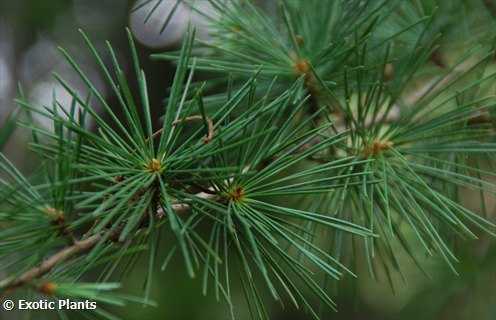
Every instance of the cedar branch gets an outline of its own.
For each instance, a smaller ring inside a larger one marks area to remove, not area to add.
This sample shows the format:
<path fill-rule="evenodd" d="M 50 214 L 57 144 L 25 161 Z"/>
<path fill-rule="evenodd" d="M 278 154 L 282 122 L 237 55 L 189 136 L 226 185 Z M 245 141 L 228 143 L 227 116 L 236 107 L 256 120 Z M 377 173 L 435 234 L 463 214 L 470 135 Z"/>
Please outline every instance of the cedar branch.
<path fill-rule="evenodd" d="M 25 272 L 17 278 L 11 279 L 0 283 L 0 290 L 2 290 L 4 295 L 5 295 L 23 286 L 28 284 L 35 279 L 40 278 L 49 272 L 55 267 L 65 261 L 75 256 L 81 255 L 90 250 L 99 243 L 99 242 L 103 237 L 104 233 L 97 233 L 85 239 L 75 241 L 72 245 L 65 247 L 51 256 L 35 267 Z M 189 210 L 190 206 L 184 203 L 176 203 L 172 205 L 172 207 L 176 214 L 180 214 Z M 201 192 L 195 196 L 206 199 L 213 199 L 215 195 Z M 159 215 L 163 214 L 160 210 L 156 213 Z M 116 235 L 117 237 L 119 232 L 118 231 Z"/>

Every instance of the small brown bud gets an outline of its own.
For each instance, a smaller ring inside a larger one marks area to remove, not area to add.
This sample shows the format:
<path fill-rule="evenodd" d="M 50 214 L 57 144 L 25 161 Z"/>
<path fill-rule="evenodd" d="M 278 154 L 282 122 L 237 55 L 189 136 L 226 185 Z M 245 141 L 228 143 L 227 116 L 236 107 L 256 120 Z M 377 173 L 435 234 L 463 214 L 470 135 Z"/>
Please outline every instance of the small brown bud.
<path fill-rule="evenodd" d="M 160 173 L 162 170 L 162 165 L 159 159 L 153 158 L 148 164 L 146 167 L 147 170 L 152 173 Z"/>
<path fill-rule="evenodd" d="M 53 221 L 59 223 L 63 223 L 65 219 L 64 214 L 61 210 L 58 210 L 52 207 L 47 207 L 44 209 L 44 213 Z"/>
<path fill-rule="evenodd" d="M 239 202 L 243 200 L 245 196 L 245 192 L 243 188 L 239 186 L 236 186 L 238 187 L 234 187 L 231 191 L 230 190 L 227 194 L 228 199 L 234 202 Z"/>
<path fill-rule="evenodd" d="M 39 291 L 44 294 L 49 296 L 54 295 L 57 289 L 57 284 L 56 284 L 52 282 L 45 282 L 47 283 L 43 283 L 39 288 Z"/>
<path fill-rule="evenodd" d="M 309 61 L 305 59 L 299 59 L 297 60 L 296 60 L 293 66 L 293 68 L 296 74 L 299 75 L 306 75 L 311 69 L 311 67 Z"/>
<path fill-rule="evenodd" d="M 383 141 L 379 140 L 374 140 L 372 144 L 364 148 L 363 153 L 364 157 L 368 158 L 370 156 L 375 156 L 381 153 L 382 152 L 389 150 L 393 146 L 393 142 L 387 140 Z"/>

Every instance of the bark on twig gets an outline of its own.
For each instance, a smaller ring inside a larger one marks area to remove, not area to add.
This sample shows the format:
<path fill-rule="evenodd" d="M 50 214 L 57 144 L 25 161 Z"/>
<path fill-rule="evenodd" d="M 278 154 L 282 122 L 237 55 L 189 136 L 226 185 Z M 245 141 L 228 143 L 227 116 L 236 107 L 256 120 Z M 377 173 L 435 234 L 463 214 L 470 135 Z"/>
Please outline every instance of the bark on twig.
<path fill-rule="evenodd" d="M 207 117 L 206 119 L 208 127 L 208 131 L 206 136 L 204 138 L 204 143 L 208 143 L 213 139 L 214 135 L 214 126 L 213 121 L 209 118 Z M 186 122 L 199 120 L 203 120 L 203 117 L 200 115 L 193 115 L 195 116 L 191 116 L 181 119 L 179 119 L 173 122 L 173 125 L 176 125 L 180 123 Z"/>
<path fill-rule="evenodd" d="M 215 133 L 214 124 L 211 118 L 207 117 L 206 120 L 208 128 L 208 131 L 206 135 L 203 139 L 205 143 L 209 143 L 213 138 Z M 200 115 L 193 115 L 195 116 L 191 116 L 181 119 L 179 119 L 173 122 L 173 126 L 175 126 L 181 123 L 185 122 L 201 120 L 204 118 Z M 163 132 L 163 129 L 159 129 L 150 136 L 147 140 L 156 138 L 158 136 Z"/>

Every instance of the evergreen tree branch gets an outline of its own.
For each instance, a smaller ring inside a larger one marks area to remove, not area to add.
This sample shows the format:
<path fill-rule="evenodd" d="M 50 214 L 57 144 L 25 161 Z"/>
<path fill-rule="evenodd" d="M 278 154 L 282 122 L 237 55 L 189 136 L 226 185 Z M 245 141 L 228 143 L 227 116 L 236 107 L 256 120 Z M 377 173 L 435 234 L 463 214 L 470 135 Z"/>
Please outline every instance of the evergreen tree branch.
<path fill-rule="evenodd" d="M 39 265 L 27 271 L 17 278 L 7 282 L 3 285 L 0 286 L 1 289 L 8 293 L 31 282 L 35 279 L 39 278 L 51 271 L 56 266 L 72 257 L 86 252 L 95 246 L 102 238 L 102 234 L 99 233 L 82 240 L 77 241 L 72 245 L 64 248 L 48 258 Z"/>
<path fill-rule="evenodd" d="M 75 241 L 72 245 L 65 247 L 54 254 L 37 266 L 30 269 L 18 277 L 10 280 L 10 279 L 0 284 L 0 290 L 2 290 L 4 295 L 8 294 L 15 290 L 32 282 L 33 280 L 38 279 L 48 273 L 57 266 L 73 257 L 84 254 L 94 247 L 103 239 L 104 233 L 101 232 L 90 236 L 88 238 Z M 184 203 L 177 203 L 172 205 L 173 211 L 177 214 L 183 213 L 189 210 L 190 206 Z M 204 193 L 197 193 L 195 196 L 206 200 L 214 199 L 215 195 Z M 120 229 L 115 231 L 109 239 L 118 239 L 121 231 Z M 157 212 L 157 216 L 165 216 L 161 208 Z"/>

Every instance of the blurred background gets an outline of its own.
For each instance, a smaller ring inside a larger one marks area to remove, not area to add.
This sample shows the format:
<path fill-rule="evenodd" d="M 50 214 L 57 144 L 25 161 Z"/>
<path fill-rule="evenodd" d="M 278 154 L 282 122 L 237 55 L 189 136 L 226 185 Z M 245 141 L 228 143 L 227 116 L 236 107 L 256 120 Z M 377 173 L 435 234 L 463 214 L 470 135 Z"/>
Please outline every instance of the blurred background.
<path fill-rule="evenodd" d="M 84 49 L 78 29 L 83 28 L 99 48 L 103 48 L 106 39 L 111 41 L 126 72 L 130 73 L 130 59 L 125 30 L 129 26 L 138 43 L 138 51 L 149 82 L 151 105 L 159 107 L 167 94 L 167 88 L 173 76 L 174 66 L 164 62 L 153 62 L 148 58 L 151 53 L 177 49 L 190 19 L 197 26 L 201 37 L 208 37 L 207 23 L 187 7 L 179 4 L 163 33 L 159 33 L 176 0 L 143 0 L 138 1 L 114 0 L 0 0 L 0 126 L 4 125 L 15 106 L 14 102 L 20 83 L 23 93 L 37 105 L 50 105 L 54 96 L 63 104 L 70 104 L 70 97 L 51 76 L 53 72 L 61 74 L 78 90 L 84 93 L 86 89 L 62 58 L 56 47 L 64 47 L 75 57 L 93 82 L 112 104 L 113 100 L 88 51 Z M 460 276 L 453 275 L 442 262 L 434 258 L 425 260 L 429 277 L 405 257 L 404 275 L 392 273 L 392 280 L 384 275 L 376 280 L 371 279 L 364 268 L 359 279 L 345 279 L 340 285 L 336 299 L 339 306 L 339 313 L 324 314 L 324 319 L 368 320 L 405 319 L 461 320 L 465 319 L 496 320 L 496 248 L 494 240 L 482 238 L 479 242 L 465 243 L 459 249 L 460 264 L 458 268 Z M 164 272 L 157 274 L 153 290 L 154 300 L 160 304 L 157 308 L 136 305 L 114 311 L 125 319 L 229 319 L 228 309 L 211 295 L 204 297 L 201 293 L 201 280 L 188 278 L 179 259 Z M 481 35 L 496 36 L 494 17 L 496 13 L 496 0 L 447 0 L 438 2 L 440 7 L 438 12 L 443 22 L 441 31 L 447 34 L 446 42 L 441 44 L 439 54 L 447 60 L 463 53 L 466 45 Z M 26 172 L 35 169 L 36 160 L 27 147 L 29 134 L 18 129 L 2 150 Z M 142 267 L 138 266 L 125 280 L 125 291 L 133 292 L 142 288 Z M 273 320 L 310 319 L 294 310 L 281 311 L 277 305 L 273 307 Z M 466 192 L 464 196 L 467 205 L 477 210 L 481 205 L 479 194 Z M 236 308 L 240 319 L 249 319 L 240 289 Z M 27 319 L 24 314 L 0 313 L 0 319 Z M 494 214 L 494 201 L 486 196 L 485 204 L 489 214 Z M 207 0 L 197 0 L 204 11 L 210 10 Z M 260 4 L 270 8 L 276 1 L 260 0 Z M 152 15 L 148 15 L 153 6 L 157 6 Z M 81 315 L 73 315 L 76 320 Z"/>

